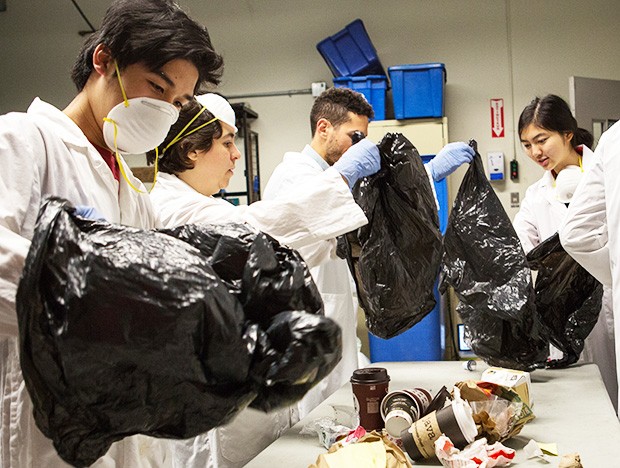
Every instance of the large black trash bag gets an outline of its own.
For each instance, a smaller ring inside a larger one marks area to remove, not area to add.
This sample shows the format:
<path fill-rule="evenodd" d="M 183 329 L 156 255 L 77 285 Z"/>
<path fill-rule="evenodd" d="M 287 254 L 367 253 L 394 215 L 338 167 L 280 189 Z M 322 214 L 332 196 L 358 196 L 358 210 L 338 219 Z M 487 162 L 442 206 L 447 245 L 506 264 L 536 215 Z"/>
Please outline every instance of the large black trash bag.
<path fill-rule="evenodd" d="M 319 381 L 328 375 L 340 360 L 342 353 L 340 327 L 334 327 L 332 321 L 323 316 L 297 312 L 284 312 L 274 317 L 266 331 L 270 341 L 270 348 L 261 364 L 252 367 L 252 372 L 256 372 L 259 378 L 267 383 L 259 388 L 259 393 L 250 406 L 267 412 L 287 404 L 291 404 L 299 400 Z M 303 367 L 298 365 L 304 363 Z"/>
<path fill-rule="evenodd" d="M 445 235 L 440 289 L 445 291 L 448 285 L 452 286 L 459 300 L 457 310 L 465 325 L 467 338 L 475 354 L 491 365 L 521 369 L 532 369 L 545 360 L 548 352 L 547 342 L 541 335 L 541 325 L 536 313 L 532 276 L 519 240 L 510 220 L 486 177 L 480 156 L 477 152 L 462 182 L 449 218 Z"/>
<path fill-rule="evenodd" d="M 532 250 L 527 256 L 530 269 L 538 271 L 535 282 L 536 300 L 536 309 L 543 326 L 543 333 L 553 345 L 564 353 L 563 359 L 548 362 L 546 367 L 565 367 L 577 361 L 584 347 L 584 341 L 596 324 L 602 305 L 603 285 L 566 253 L 560 243 L 559 237 L 557 233 Z"/>
<path fill-rule="evenodd" d="M 105 453 L 113 442 L 136 433 L 169 438 L 188 438 L 227 422 L 260 394 L 259 406 L 273 407 L 289 403 L 299 396 L 290 389 L 316 384 L 321 374 L 317 369 L 332 370 L 341 354 L 340 330 L 334 322 L 321 315 L 285 311 L 269 319 L 265 328 L 247 319 L 240 303 L 209 265 L 203 253 L 185 242 L 163 233 L 86 220 L 75 216 L 73 208 L 65 201 L 51 198 L 43 204 L 16 297 L 22 372 L 33 403 L 35 421 L 44 434 L 52 440 L 61 458 L 78 466 L 89 465 Z M 289 356 L 305 356 L 308 362 L 291 362 Z M 278 332 L 287 327 L 295 331 L 282 338 Z"/>
<path fill-rule="evenodd" d="M 202 225 L 190 224 L 162 231 L 190 243 L 206 255 L 209 262 L 221 279 L 227 283 L 230 292 L 238 296 L 248 318 L 262 325 L 267 324 L 269 320 L 283 310 L 303 310 L 309 313 L 323 314 L 323 306 L 320 294 L 303 259 L 297 251 L 283 247 L 273 238 L 244 224 L 232 224 Z"/>
<path fill-rule="evenodd" d="M 370 222 L 355 232 L 359 246 L 359 259 L 357 263 L 349 261 L 349 265 L 356 280 L 360 303 L 365 312 L 367 326 L 370 332 L 381 338 L 390 338 L 407 330 L 424 318 L 435 306 L 433 287 L 438 273 L 441 256 L 441 236 L 435 198 L 424 166 L 417 150 L 402 134 L 388 132 L 379 144 L 381 159 L 381 168 L 379 172 L 358 182 L 352 191 L 355 198 Z M 353 243 L 348 241 L 345 245 L 345 256 L 351 258 Z"/>

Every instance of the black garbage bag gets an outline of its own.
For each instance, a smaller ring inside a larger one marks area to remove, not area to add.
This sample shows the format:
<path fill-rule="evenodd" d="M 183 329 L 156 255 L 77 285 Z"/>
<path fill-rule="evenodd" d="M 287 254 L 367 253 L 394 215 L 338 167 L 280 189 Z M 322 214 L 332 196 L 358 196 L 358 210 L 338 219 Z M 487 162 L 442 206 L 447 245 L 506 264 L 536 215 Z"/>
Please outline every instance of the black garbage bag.
<path fill-rule="evenodd" d="M 534 288 L 532 282 L 532 275 L 519 240 L 510 220 L 486 177 L 480 156 L 477 152 L 462 182 L 449 218 L 444 240 L 444 251 L 441 269 L 441 290 L 445 290 L 448 285 L 452 286 L 459 300 L 457 311 L 465 324 L 466 336 L 474 353 L 491 365 L 527 370 L 536 367 L 536 363 L 544 362 L 548 353 L 548 343 L 541 334 L 541 324 L 536 312 Z"/>
<path fill-rule="evenodd" d="M 257 396 L 249 406 L 266 412 L 298 401 L 319 381 L 328 375 L 340 360 L 342 352 L 340 328 L 324 316 L 297 312 L 284 312 L 274 317 L 266 331 L 269 340 L 266 352 L 262 346 L 261 358 L 258 363 L 251 368 L 251 372 L 257 374 L 255 380 L 266 381 L 270 384 L 259 387 Z"/>
<path fill-rule="evenodd" d="M 536 302 L 536 311 L 543 325 L 542 334 L 556 347 L 564 353 L 563 359 L 547 362 L 547 367 L 565 367 L 577 361 L 584 347 L 584 341 L 596 324 L 602 305 L 603 285 L 565 252 L 556 233 L 528 253 L 527 260 L 531 269 L 538 271 L 535 282 Z"/>
<path fill-rule="evenodd" d="M 231 224 L 209 225 L 207 230 L 204 225 L 189 224 L 162 231 L 187 242 L 197 248 L 204 254 L 214 270 L 227 285 L 231 293 L 237 296 L 242 304 L 247 318 L 264 326 L 274 316 L 283 310 L 303 310 L 310 313 L 323 314 L 323 305 L 320 295 L 308 269 L 297 251 L 282 246 L 271 236 L 255 230 L 246 224 Z"/>
<path fill-rule="evenodd" d="M 336 365 L 341 354 L 340 329 L 333 321 L 319 314 L 283 310 L 271 316 L 264 327 L 248 319 L 239 300 L 213 270 L 205 255 L 188 243 L 164 233 L 87 220 L 75 216 L 73 208 L 64 200 L 50 199 L 43 204 L 16 297 L 20 339 L 20 359 L 25 382 L 33 403 L 35 423 L 52 440 L 60 456 L 69 463 L 85 467 L 104 454 L 113 442 L 136 433 L 169 438 L 188 438 L 225 423 L 259 396 L 256 406 L 270 408 L 292 403 Z M 303 310 L 314 310 L 319 299 L 315 297 Z"/>
<path fill-rule="evenodd" d="M 341 238 L 339 246 L 349 260 L 349 266 L 356 281 L 360 303 L 365 312 L 367 326 L 370 332 L 381 338 L 390 338 L 406 331 L 425 317 L 435 306 L 433 287 L 437 277 L 441 256 L 441 236 L 436 201 L 424 166 L 417 150 L 402 134 L 388 132 L 379 144 L 381 159 L 381 168 L 379 172 L 358 182 L 352 191 L 355 198 L 370 222 L 355 232 L 359 246 L 359 259 L 352 262 L 355 240 L 351 241 L 350 236 Z"/>

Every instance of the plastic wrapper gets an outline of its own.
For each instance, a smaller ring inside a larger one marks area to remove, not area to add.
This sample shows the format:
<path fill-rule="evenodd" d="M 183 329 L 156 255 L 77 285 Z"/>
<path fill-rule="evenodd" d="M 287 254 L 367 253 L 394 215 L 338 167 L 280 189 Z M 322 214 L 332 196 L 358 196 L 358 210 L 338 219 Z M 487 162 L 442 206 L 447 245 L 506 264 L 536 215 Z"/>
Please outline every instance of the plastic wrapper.
<path fill-rule="evenodd" d="M 543 327 L 542 333 L 553 345 L 564 353 L 563 359 L 548 362 L 547 367 L 564 367 L 578 361 L 584 346 L 584 341 L 596 324 L 602 305 L 603 285 L 565 252 L 556 233 L 528 253 L 527 259 L 531 269 L 537 270 L 535 285 L 536 301 L 536 310 Z"/>
<path fill-rule="evenodd" d="M 469 403 L 474 413 L 474 420 L 481 428 L 484 435 L 489 442 L 493 442 L 506 439 L 512 431 L 515 426 L 522 411 L 523 402 L 513 402 L 494 396 L 488 400 L 478 401 L 473 401 Z"/>
<path fill-rule="evenodd" d="M 488 444 L 485 438 L 479 439 L 473 442 L 461 450 L 455 448 L 451 440 L 446 436 L 442 434 L 435 442 L 435 446 L 436 454 L 439 460 L 445 468 L 488 468 L 511 465 L 514 459 L 516 454 L 515 450 L 507 447 L 498 442 L 491 445 Z"/>
<path fill-rule="evenodd" d="M 189 438 L 228 421 L 248 404 L 267 409 L 292 403 L 335 367 L 341 356 L 341 336 L 339 326 L 321 314 L 315 286 L 282 303 L 282 311 L 270 307 L 269 316 L 257 324 L 247 316 L 256 316 L 261 304 L 255 303 L 247 315 L 239 297 L 258 297 L 270 302 L 270 291 L 277 295 L 276 283 L 254 295 L 253 284 L 236 277 L 232 271 L 224 282 L 211 265 L 206 254 L 168 232 L 148 231 L 75 217 L 73 208 L 64 200 L 50 199 L 43 204 L 16 297 L 20 342 L 20 359 L 25 382 L 33 403 L 35 423 L 54 444 L 61 458 L 77 466 L 89 465 L 106 452 L 112 442 L 137 433 L 166 438 Z M 251 276 L 253 261 L 258 266 L 275 265 L 273 271 L 288 270 L 280 265 L 277 252 L 281 249 L 273 240 L 255 232 L 244 239 L 247 262 L 235 271 Z M 273 276 L 279 281 L 293 280 L 285 273 Z M 296 262 L 297 253 L 289 253 L 287 261 Z M 240 285 L 236 294 L 230 292 L 231 285 Z M 284 308 L 294 302 L 299 311 Z M 312 300 L 305 302 L 299 298 L 312 296 Z M 306 266 L 300 261 L 295 270 Z M 244 283 L 251 287 L 243 292 Z M 251 246 L 258 241 L 260 249 Z M 260 270 L 256 275 L 266 278 Z"/>
<path fill-rule="evenodd" d="M 331 405 L 334 412 L 334 416 L 326 416 L 315 419 L 308 423 L 301 429 L 300 434 L 307 435 L 317 435 L 321 445 L 328 449 L 338 440 L 342 439 L 357 431 L 365 431 L 363 427 L 359 426 L 359 416 L 353 407 L 338 405 Z"/>
<path fill-rule="evenodd" d="M 486 382 L 479 382 L 468 380 L 455 384 L 460 390 L 463 399 L 467 400 L 471 407 L 482 411 L 473 415 L 479 434 L 485 437 L 490 441 L 504 441 L 518 434 L 522 429 L 524 425 L 535 418 L 534 414 L 531 409 L 514 390 L 502 385 Z M 493 408 L 487 402 L 493 402 L 503 400 L 507 402 Z M 501 406 L 505 407 L 506 411 L 503 415 L 501 412 Z M 491 414 L 485 410 L 485 404 L 487 409 L 491 411 Z M 490 415 L 492 414 L 498 420 L 494 420 Z"/>
<path fill-rule="evenodd" d="M 388 133 L 379 144 L 381 159 L 381 168 L 379 172 L 358 182 L 352 191 L 355 198 L 370 222 L 355 232 L 359 249 L 359 257 L 357 261 L 352 260 L 355 242 L 351 243 L 351 235 L 341 239 L 340 249 L 349 260 L 349 265 L 356 280 L 360 303 L 366 315 L 366 323 L 370 332 L 381 338 L 390 338 L 407 330 L 424 318 L 435 306 L 433 287 L 436 280 L 441 259 L 441 236 L 436 203 L 427 173 L 416 149 L 402 134 Z"/>
<path fill-rule="evenodd" d="M 466 329 L 466 337 L 474 353 L 492 366 L 528 370 L 545 361 L 549 344 L 541 334 L 542 325 L 536 313 L 535 298 L 532 276 L 519 240 L 510 220 L 486 177 L 480 156 L 477 152 L 462 182 L 449 218 L 444 240 L 444 253 L 442 261 L 441 290 L 445 290 L 448 285 L 452 286 L 459 300 L 457 308 Z"/>

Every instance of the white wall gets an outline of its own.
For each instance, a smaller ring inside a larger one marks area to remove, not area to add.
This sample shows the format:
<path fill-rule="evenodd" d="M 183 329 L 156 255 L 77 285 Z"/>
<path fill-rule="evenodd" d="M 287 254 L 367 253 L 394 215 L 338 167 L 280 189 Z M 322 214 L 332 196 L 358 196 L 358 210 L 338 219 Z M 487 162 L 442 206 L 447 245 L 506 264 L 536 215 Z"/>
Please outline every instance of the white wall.
<path fill-rule="evenodd" d="M 522 198 L 528 185 L 540 178 L 541 170 L 525 158 L 514 134 L 519 112 L 536 95 L 556 93 L 568 100 L 568 80 L 571 75 L 620 80 L 620 56 L 617 52 L 620 3 L 616 0 L 397 0 L 376 1 L 368 0 L 251 0 L 228 2 L 180 0 L 193 16 L 208 26 L 216 49 L 225 56 L 226 69 L 220 91 L 229 95 L 308 88 L 313 81 L 331 82 L 331 73 L 314 46 L 321 40 L 338 31 L 355 18 L 363 20 L 384 67 L 409 63 L 444 62 L 447 70 L 446 113 L 449 119 L 450 141 L 477 139 L 483 156 L 489 151 L 503 151 L 509 161 L 516 153 L 521 169 L 519 184 L 509 180 L 495 187 L 511 217 L 517 211 L 509 207 L 509 192 L 519 192 Z M 68 0 L 8 0 L 8 10 L 0 16 L 0 113 L 25 109 L 32 98 L 37 95 L 60 107 L 65 106 L 75 93 L 68 74 L 83 39 L 76 32 L 87 27 Z M 263 186 L 285 151 L 301 149 L 310 138 L 308 115 L 313 100 L 308 94 L 291 96 L 245 99 L 260 116 L 253 126 L 260 134 L 261 173 Z M 491 139 L 489 102 L 490 98 L 503 98 L 506 106 L 506 138 Z M 99 23 L 108 1 L 79 0 L 81 7 L 94 25 Z M 460 169 L 450 180 L 452 197 L 458 187 L 464 169 Z"/>

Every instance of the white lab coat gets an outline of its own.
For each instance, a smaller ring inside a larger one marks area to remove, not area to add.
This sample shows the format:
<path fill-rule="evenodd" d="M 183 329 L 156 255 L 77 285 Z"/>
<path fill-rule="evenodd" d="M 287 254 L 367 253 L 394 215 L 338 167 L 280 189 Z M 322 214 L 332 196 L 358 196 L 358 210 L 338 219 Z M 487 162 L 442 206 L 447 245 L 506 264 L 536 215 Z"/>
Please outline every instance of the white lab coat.
<path fill-rule="evenodd" d="M 202 195 L 174 175 L 161 173 L 151 194 L 153 203 L 166 227 L 172 227 L 183 224 L 204 222 L 213 223 L 231 222 L 246 223 L 273 236 L 282 243 L 294 248 L 305 248 L 312 254 L 305 258 L 311 267 L 335 256 L 335 237 L 367 224 L 367 220 L 362 210 L 354 201 L 350 191 L 337 171 L 332 169 L 315 175 L 312 179 L 293 188 L 291 196 L 283 200 L 258 201 L 249 205 L 235 206 L 224 200 Z M 252 459 L 299 419 L 296 409 L 285 408 L 267 414 L 248 408 L 238 414 L 231 423 L 190 440 L 175 442 L 175 459 L 187 466 L 241 467 Z"/>
<path fill-rule="evenodd" d="M 325 399 L 349 380 L 354 370 L 366 364 L 367 360 L 359 362 L 357 347 L 357 302 L 353 295 L 353 281 L 346 261 L 333 255 L 331 260 L 311 269 L 312 275 L 321 293 L 325 307 L 326 315 L 334 320 L 341 326 L 343 334 L 343 358 L 337 367 L 308 393 L 298 404 L 300 418 L 304 417 Z M 287 199 L 293 196 L 295 187 L 314 178 L 322 172 L 334 171 L 333 167 L 327 169 L 315 159 L 321 157 L 307 144 L 302 153 L 290 152 L 285 154 L 282 162 L 277 166 L 268 182 L 263 194 L 264 200 L 277 199 Z M 311 258 L 315 253 L 312 245 L 298 250 L 304 258 Z M 438 207 L 439 206 L 430 169 L 425 165 L 432 191 Z M 314 157 L 308 155 L 314 153 Z"/>
<path fill-rule="evenodd" d="M 606 286 L 613 289 L 613 308 L 620 311 L 620 244 L 618 240 L 620 221 L 620 185 L 617 180 L 620 173 L 620 122 L 617 122 L 601 136 L 596 150 L 592 167 L 584 176 L 574 194 L 566 216 L 560 230 L 560 240 L 568 253 L 594 276 Z M 620 357 L 620 321 L 615 321 L 614 326 L 615 338 L 615 355 Z M 620 362 L 616 361 L 616 375 L 620 377 Z M 616 411 L 620 406 L 620 402 L 615 401 Z"/>
<path fill-rule="evenodd" d="M 18 467 L 68 467 L 58 456 L 49 439 L 45 438 L 35 425 L 32 415 L 32 403 L 26 390 L 19 362 L 17 321 L 15 307 L 15 293 L 34 230 L 36 218 L 43 197 L 49 195 L 64 197 L 75 204 L 93 206 L 111 222 L 146 228 L 154 227 L 157 222 L 149 198 L 130 189 L 125 182 L 117 182 L 101 156 L 71 119 L 53 106 L 35 99 L 26 113 L 11 113 L 0 117 L 0 259 L 0 409 L 1 415 L 0 464 L 3 468 Z M 160 440 L 143 436 L 132 436 L 114 444 L 108 452 L 93 465 L 99 467 L 166 467 L 166 457 L 162 450 Z M 134 184 L 140 185 L 128 169 L 128 175 Z"/>
<path fill-rule="evenodd" d="M 530 186 L 527 190 L 520 210 L 515 217 L 513 224 L 519 238 L 526 253 L 557 232 L 567 215 L 568 209 L 566 205 L 556 199 L 554 179 L 550 171 L 545 171 L 540 180 Z M 614 338 L 614 325 L 611 289 L 604 287 L 603 304 L 597 323 L 586 339 L 580 362 L 595 362 L 599 367 L 608 392 L 612 401 L 617 402 L 618 388 L 616 373 Z M 584 177 L 589 172 L 593 165 L 595 157 L 590 148 L 582 146 L 582 166 L 584 170 Z"/>
<path fill-rule="evenodd" d="M 336 321 L 342 329 L 343 345 L 342 360 L 332 372 L 305 395 L 298 405 L 299 417 L 302 418 L 350 379 L 352 374 L 359 366 L 358 362 L 356 326 L 357 322 L 353 299 L 349 269 L 346 261 L 335 256 L 324 263 L 311 269 L 311 273 L 323 299 L 326 316 Z M 294 196 L 294 187 L 317 178 L 325 169 L 315 160 L 306 154 L 294 152 L 285 153 L 283 160 L 275 169 L 264 190 L 263 197 L 266 200 L 280 199 L 285 200 Z M 302 248 L 298 250 L 304 258 L 313 255 L 313 250 L 311 245 L 310 248 Z M 307 145 L 304 151 L 314 151 Z M 335 170 L 329 167 L 325 172 Z"/>
<path fill-rule="evenodd" d="M 235 206 L 220 198 L 204 196 L 172 174 L 160 173 L 156 184 L 151 193 L 151 199 L 165 227 L 177 226 L 182 224 L 203 222 L 210 223 L 235 222 L 248 224 L 271 235 L 281 243 L 295 249 L 311 246 L 312 256 L 304 258 L 311 268 L 335 256 L 335 237 L 364 225 L 368 222 L 362 210 L 355 202 L 343 179 L 336 170 L 332 169 L 320 174 L 306 184 L 298 184 L 289 198 L 282 200 L 258 201 L 248 205 Z"/>

